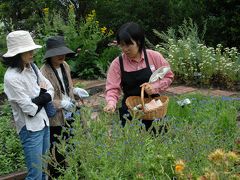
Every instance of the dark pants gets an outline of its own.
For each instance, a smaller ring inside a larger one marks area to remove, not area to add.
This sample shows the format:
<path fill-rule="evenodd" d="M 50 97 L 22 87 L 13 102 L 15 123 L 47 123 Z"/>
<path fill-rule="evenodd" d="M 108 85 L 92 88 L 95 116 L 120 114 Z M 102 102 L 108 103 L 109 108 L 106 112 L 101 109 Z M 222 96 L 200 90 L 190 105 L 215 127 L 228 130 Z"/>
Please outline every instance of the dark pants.
<path fill-rule="evenodd" d="M 128 113 L 128 108 L 125 106 L 121 106 L 123 107 L 119 108 L 119 113 L 122 127 L 125 127 L 126 121 L 127 120 L 123 117 L 126 116 L 127 116 L 127 119 L 131 121 L 132 119 L 132 118 L 129 112 Z M 146 130 L 148 130 L 151 126 L 153 121 L 151 120 L 142 120 L 142 122 L 145 126 Z"/>
<path fill-rule="evenodd" d="M 57 167 L 61 167 L 65 167 L 65 157 L 59 153 L 57 148 L 56 145 L 58 142 L 59 144 L 59 138 L 55 136 L 61 136 L 62 128 L 61 126 L 51 126 L 50 129 L 50 141 L 51 145 L 50 147 L 50 151 L 54 158 L 56 158 L 57 163 L 60 165 L 55 168 L 55 167 L 49 164 L 49 169 L 51 177 L 56 178 L 60 176 L 61 174 L 57 169 Z"/>
<path fill-rule="evenodd" d="M 57 167 L 65 168 L 66 166 L 65 158 L 64 155 L 60 154 L 58 148 L 57 149 L 56 144 L 60 142 L 59 140 L 60 136 L 61 138 L 66 140 L 72 137 L 73 135 L 74 134 L 69 134 L 66 132 L 64 132 L 62 133 L 63 127 L 61 126 L 51 126 L 50 129 L 50 143 L 51 143 L 50 147 L 50 151 L 51 153 L 54 157 L 59 165 L 56 167 L 52 167 L 54 166 L 49 165 L 48 169 L 49 169 L 51 177 L 56 178 L 60 176 L 61 174 L 57 169 Z M 66 128 L 68 128 L 67 126 Z M 62 137 L 61 135 L 62 134 Z"/>
<path fill-rule="evenodd" d="M 124 116 L 127 116 L 127 119 L 131 121 L 132 119 L 131 115 L 130 114 L 127 110 L 128 109 L 120 108 L 119 109 L 119 113 L 122 127 L 125 127 L 126 123 L 126 118 L 125 120 Z M 146 130 L 148 130 L 151 126 L 153 121 L 151 120 L 142 120 L 142 122 L 145 126 Z"/>

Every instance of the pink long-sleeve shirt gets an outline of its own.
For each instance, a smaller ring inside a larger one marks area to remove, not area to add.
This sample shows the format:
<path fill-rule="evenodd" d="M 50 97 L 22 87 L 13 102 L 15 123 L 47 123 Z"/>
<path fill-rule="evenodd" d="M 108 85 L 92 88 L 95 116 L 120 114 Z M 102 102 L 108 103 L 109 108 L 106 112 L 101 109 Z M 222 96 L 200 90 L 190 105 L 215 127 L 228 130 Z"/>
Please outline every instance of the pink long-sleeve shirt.
<path fill-rule="evenodd" d="M 107 76 L 105 95 L 105 97 L 107 104 L 112 105 L 115 107 L 119 99 L 121 92 L 121 71 L 118 57 L 116 57 L 111 64 L 108 71 Z M 152 72 L 153 72 L 161 67 L 166 66 L 170 66 L 169 64 L 163 57 L 159 52 L 148 49 L 146 50 L 150 68 Z M 137 62 L 129 58 L 128 58 L 126 54 L 122 54 L 123 61 L 124 71 L 129 72 L 140 70 L 147 67 L 144 58 L 144 54 L 142 51 L 141 61 Z M 164 77 L 163 79 L 160 79 L 152 83 L 151 83 L 154 89 L 154 94 L 156 94 L 164 91 L 169 87 L 173 80 L 174 75 L 172 71 L 169 71 Z"/>

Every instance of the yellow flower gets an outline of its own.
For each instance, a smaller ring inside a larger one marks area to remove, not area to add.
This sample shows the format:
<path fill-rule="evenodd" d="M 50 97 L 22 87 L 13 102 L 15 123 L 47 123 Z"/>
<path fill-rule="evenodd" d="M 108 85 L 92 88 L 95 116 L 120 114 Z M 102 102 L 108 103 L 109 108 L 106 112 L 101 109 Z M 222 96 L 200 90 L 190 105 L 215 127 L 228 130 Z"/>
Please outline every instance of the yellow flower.
<path fill-rule="evenodd" d="M 43 11 L 46 16 L 49 12 L 49 8 L 44 8 Z"/>
<path fill-rule="evenodd" d="M 95 19 L 96 15 L 96 11 L 94 10 L 92 10 L 91 13 L 88 14 L 86 18 L 87 23 L 88 22 L 91 22 Z"/>
<path fill-rule="evenodd" d="M 109 30 L 108 35 L 110 36 L 114 34 L 115 33 L 111 30 Z"/>
<path fill-rule="evenodd" d="M 70 10 L 74 10 L 74 5 L 72 4 L 68 6 L 70 7 L 69 8 Z"/>
<path fill-rule="evenodd" d="M 240 179 L 240 174 L 234 174 L 236 175 L 231 175 L 229 179 L 238 180 Z"/>
<path fill-rule="evenodd" d="M 138 173 L 136 176 L 136 178 L 140 180 L 140 179 L 144 179 L 144 174 L 142 173 Z"/>
<path fill-rule="evenodd" d="M 92 15 L 96 16 L 94 15 L 96 15 L 96 11 L 94 10 L 91 11 Z"/>
<path fill-rule="evenodd" d="M 179 160 L 175 162 L 175 172 L 178 173 L 182 173 L 183 169 L 184 171 L 185 165 L 185 164 L 183 160 Z"/>
<path fill-rule="evenodd" d="M 215 172 L 206 172 L 203 177 L 205 178 L 203 179 L 212 180 L 218 180 L 219 178 L 218 179 L 218 174 Z"/>
<path fill-rule="evenodd" d="M 107 28 L 105 26 L 100 29 L 102 33 L 106 33 Z"/>
<path fill-rule="evenodd" d="M 93 17 L 88 16 L 86 19 L 87 22 L 92 22 L 93 21 Z"/>
<path fill-rule="evenodd" d="M 230 151 L 227 153 L 226 154 L 227 159 L 231 161 L 235 161 L 238 160 L 238 155 L 234 152 Z"/>
<path fill-rule="evenodd" d="M 221 149 L 217 149 L 215 152 L 211 153 L 208 157 L 209 160 L 214 162 L 215 163 L 219 163 L 223 161 L 224 160 L 224 156 L 225 152 Z"/>

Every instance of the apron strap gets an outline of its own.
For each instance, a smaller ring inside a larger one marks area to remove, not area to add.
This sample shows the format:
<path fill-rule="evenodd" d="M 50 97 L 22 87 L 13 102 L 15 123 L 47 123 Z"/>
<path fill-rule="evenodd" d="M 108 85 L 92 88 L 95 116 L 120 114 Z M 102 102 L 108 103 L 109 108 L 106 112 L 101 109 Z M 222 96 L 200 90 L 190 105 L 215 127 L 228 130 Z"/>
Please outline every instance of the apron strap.
<path fill-rule="evenodd" d="M 122 55 L 120 55 L 119 58 L 119 62 L 120 66 L 121 74 L 122 75 L 124 71 L 123 60 Z"/>
<path fill-rule="evenodd" d="M 144 58 L 146 65 L 147 68 L 150 68 L 148 60 L 148 56 L 147 55 L 145 47 L 143 50 L 144 54 Z"/>
<path fill-rule="evenodd" d="M 122 76 L 124 72 L 123 59 L 121 54 L 119 57 L 119 61 L 121 73 L 121 78 L 122 80 Z M 151 67 L 149 65 L 148 57 L 146 51 L 145 47 L 143 50 L 144 54 L 144 58 L 146 65 L 147 68 Z"/>

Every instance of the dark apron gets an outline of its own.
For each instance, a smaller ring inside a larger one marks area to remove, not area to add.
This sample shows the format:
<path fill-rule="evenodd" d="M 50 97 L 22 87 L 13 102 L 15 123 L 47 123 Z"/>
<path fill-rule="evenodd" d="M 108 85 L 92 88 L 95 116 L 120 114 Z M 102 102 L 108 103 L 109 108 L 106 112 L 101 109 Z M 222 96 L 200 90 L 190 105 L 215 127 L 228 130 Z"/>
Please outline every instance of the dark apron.
<path fill-rule="evenodd" d="M 129 72 L 124 71 L 123 61 L 122 56 L 119 56 L 119 60 L 121 73 L 121 85 L 123 90 L 124 96 L 122 102 L 122 106 L 119 110 L 120 115 L 120 119 L 123 127 L 124 127 L 126 123 L 126 119 L 123 116 L 127 115 L 128 119 L 132 121 L 132 117 L 131 117 L 125 102 L 128 97 L 131 96 L 140 96 L 141 94 L 141 90 L 140 85 L 144 83 L 149 81 L 149 79 L 152 74 L 152 72 L 149 65 L 148 59 L 145 48 L 144 50 L 144 59 L 146 64 L 146 68 L 140 70 Z M 151 126 L 152 122 L 151 120 L 143 120 L 142 121 L 145 125 L 147 130 L 150 126 Z M 148 96 L 146 93 L 144 96 Z"/>

